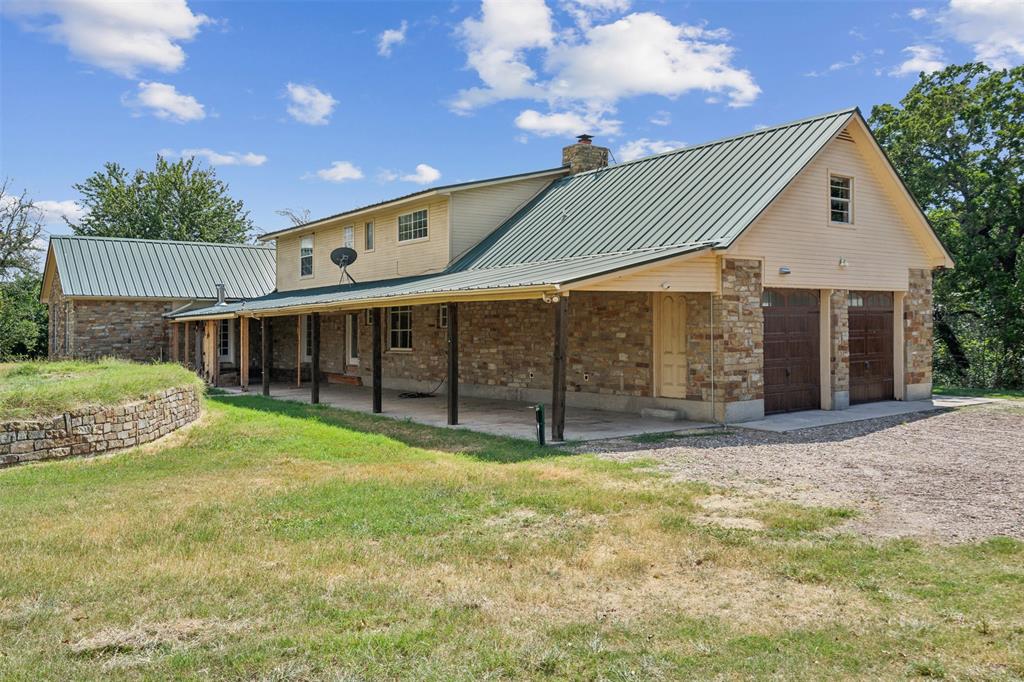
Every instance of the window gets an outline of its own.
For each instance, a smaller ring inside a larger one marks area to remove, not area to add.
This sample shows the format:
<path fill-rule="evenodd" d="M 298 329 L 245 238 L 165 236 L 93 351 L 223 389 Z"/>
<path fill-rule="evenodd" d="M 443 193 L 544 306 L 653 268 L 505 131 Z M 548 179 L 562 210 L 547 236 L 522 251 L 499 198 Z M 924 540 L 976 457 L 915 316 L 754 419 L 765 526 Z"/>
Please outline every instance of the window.
<path fill-rule="evenodd" d="M 427 210 L 423 209 L 409 214 L 399 216 L 398 221 L 398 242 L 427 238 L 428 234 L 428 227 Z"/>
<path fill-rule="evenodd" d="M 356 365 L 359 361 L 359 318 L 358 314 L 351 314 L 346 316 L 347 346 L 347 360 L 349 365 Z"/>
<path fill-rule="evenodd" d="M 438 314 L 438 325 L 440 329 L 448 329 L 448 308 L 447 304 L 440 304 Z"/>
<path fill-rule="evenodd" d="M 833 175 L 830 175 L 830 222 L 852 224 L 852 178 Z"/>
<path fill-rule="evenodd" d="M 311 277 L 313 274 L 313 236 L 310 236 L 301 238 L 300 251 L 300 277 Z"/>
<path fill-rule="evenodd" d="M 388 311 L 389 347 L 392 350 L 412 350 L 412 337 L 411 308 L 408 306 L 390 307 Z"/>
<path fill-rule="evenodd" d="M 364 249 L 367 251 L 374 251 L 374 223 L 371 221 L 364 224 Z"/>
<path fill-rule="evenodd" d="M 307 315 L 303 317 L 302 328 L 302 333 L 303 337 L 302 341 L 303 355 L 303 360 L 312 360 L 313 344 L 313 335 L 312 331 L 313 323 L 313 319 L 312 315 Z"/>
<path fill-rule="evenodd" d="M 848 307 L 863 307 L 864 303 L 863 296 L 860 294 L 852 291 L 848 293 Z"/>
<path fill-rule="evenodd" d="M 354 230 L 354 226 L 347 226 L 343 228 L 343 247 L 354 248 L 355 244 Z"/>
<path fill-rule="evenodd" d="M 234 360 L 234 337 L 232 320 L 223 319 L 219 321 L 218 332 L 218 355 L 220 360 L 229 362 Z"/>
<path fill-rule="evenodd" d="M 373 318 L 372 309 L 365 309 L 364 313 L 365 321 L 366 326 L 372 326 L 373 322 Z"/>

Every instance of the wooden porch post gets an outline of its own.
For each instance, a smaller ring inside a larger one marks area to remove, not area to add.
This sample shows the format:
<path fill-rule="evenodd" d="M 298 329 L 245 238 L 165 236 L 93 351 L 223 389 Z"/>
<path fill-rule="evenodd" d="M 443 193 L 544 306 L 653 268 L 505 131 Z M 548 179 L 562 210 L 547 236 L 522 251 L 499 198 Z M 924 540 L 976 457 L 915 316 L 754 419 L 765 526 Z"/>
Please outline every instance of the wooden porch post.
<path fill-rule="evenodd" d="M 458 337 L 458 303 L 448 303 L 448 326 L 447 343 L 448 347 L 447 382 L 447 420 L 449 425 L 458 425 L 458 400 L 459 378 Z"/>
<path fill-rule="evenodd" d="M 382 317 L 381 308 L 372 308 L 372 316 L 372 409 L 373 413 L 382 413 Z"/>
<path fill-rule="evenodd" d="M 296 315 L 296 387 L 301 387 L 302 342 L 302 315 Z"/>
<path fill-rule="evenodd" d="M 553 361 L 551 425 L 551 437 L 553 441 L 564 441 L 566 385 L 566 374 L 568 311 L 568 298 L 563 294 L 555 304 L 554 315 L 554 338 Z"/>
<path fill-rule="evenodd" d="M 272 362 L 271 361 L 270 326 L 268 317 L 260 317 L 261 345 L 261 374 L 262 392 L 264 396 L 270 396 L 270 378 Z"/>
<path fill-rule="evenodd" d="M 173 322 L 171 324 L 171 360 L 176 363 L 179 362 L 179 323 Z"/>
<path fill-rule="evenodd" d="M 184 322 L 184 339 L 183 343 L 184 363 L 187 368 L 192 368 L 194 365 L 192 342 L 193 338 L 191 333 L 192 331 L 190 322 Z"/>
<path fill-rule="evenodd" d="M 240 345 L 239 350 L 240 380 L 240 384 L 243 391 L 247 391 L 249 383 L 249 371 L 250 355 L 249 342 L 250 320 L 246 317 L 239 317 L 239 323 L 240 327 L 239 340 Z"/>
<path fill-rule="evenodd" d="M 311 358 L 311 404 L 318 404 L 320 401 L 320 382 L 319 378 L 320 372 L 320 313 L 312 313 L 311 336 L 312 349 Z"/>

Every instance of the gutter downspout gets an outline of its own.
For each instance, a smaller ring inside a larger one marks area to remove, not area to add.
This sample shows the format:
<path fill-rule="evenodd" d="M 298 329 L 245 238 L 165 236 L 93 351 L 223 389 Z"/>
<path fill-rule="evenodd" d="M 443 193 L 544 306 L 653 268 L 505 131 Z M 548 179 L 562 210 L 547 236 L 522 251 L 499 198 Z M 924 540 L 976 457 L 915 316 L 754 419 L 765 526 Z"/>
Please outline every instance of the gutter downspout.
<path fill-rule="evenodd" d="M 718 424 L 716 409 L 715 375 L 714 328 L 714 292 L 709 292 L 710 314 L 710 354 L 711 376 L 711 388 L 712 394 L 711 398 L 712 414 L 712 421 Z"/>

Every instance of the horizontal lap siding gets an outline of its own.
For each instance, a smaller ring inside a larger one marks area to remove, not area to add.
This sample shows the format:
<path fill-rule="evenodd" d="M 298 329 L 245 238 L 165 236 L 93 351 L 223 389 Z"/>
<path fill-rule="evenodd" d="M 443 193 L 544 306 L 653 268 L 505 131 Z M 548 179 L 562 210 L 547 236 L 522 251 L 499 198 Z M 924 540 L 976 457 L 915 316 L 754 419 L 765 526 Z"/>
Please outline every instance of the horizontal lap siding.
<path fill-rule="evenodd" d="M 878 176 L 861 151 L 869 143 L 862 138 L 857 143 L 836 139 L 801 174 L 730 249 L 729 254 L 764 258 L 764 287 L 869 289 L 874 290 L 907 290 L 909 268 L 931 268 L 930 258 L 923 245 L 897 210 L 888 181 Z M 854 177 L 854 225 L 840 226 L 828 222 L 828 179 L 830 173 Z M 792 274 L 780 275 L 779 268 L 788 266 Z M 840 257 L 849 261 L 846 268 L 839 267 Z"/>
<path fill-rule="evenodd" d="M 508 218 L 535 196 L 551 182 L 551 178 L 539 178 L 505 183 L 462 191 L 453 196 L 452 225 L 452 259 L 458 257 L 496 229 Z"/>
<path fill-rule="evenodd" d="M 581 287 L 582 290 L 605 291 L 661 291 L 712 292 L 717 290 L 718 260 L 712 253 L 676 262 L 654 266 L 635 273 L 602 281 Z"/>

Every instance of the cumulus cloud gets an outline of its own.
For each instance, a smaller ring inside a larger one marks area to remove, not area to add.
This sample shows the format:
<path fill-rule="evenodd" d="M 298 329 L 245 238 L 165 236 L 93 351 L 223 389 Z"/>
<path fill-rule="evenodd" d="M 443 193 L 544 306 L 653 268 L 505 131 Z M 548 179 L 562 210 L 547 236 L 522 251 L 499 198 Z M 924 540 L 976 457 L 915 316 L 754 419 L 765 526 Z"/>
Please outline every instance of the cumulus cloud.
<path fill-rule="evenodd" d="M 1024 62 L 1024 7 L 1019 0 L 951 0 L 948 8 L 939 15 L 937 20 L 942 28 L 956 40 L 971 46 L 977 60 L 982 61 L 995 68 L 1007 68 Z"/>
<path fill-rule="evenodd" d="M 926 17 L 928 13 L 925 8 L 911 8 L 907 13 L 910 18 L 916 20 L 920 20 Z"/>
<path fill-rule="evenodd" d="M 906 60 L 889 71 L 889 75 L 896 76 L 917 75 L 922 72 L 928 73 L 943 69 L 946 65 L 942 49 L 936 46 L 923 44 L 915 45 L 904 48 L 903 52 L 908 55 Z"/>
<path fill-rule="evenodd" d="M 349 161 L 334 161 L 330 167 L 316 171 L 315 175 L 323 180 L 331 182 L 339 183 L 351 180 L 357 180 L 363 178 L 363 171 Z"/>
<path fill-rule="evenodd" d="M 581 27 L 588 27 L 596 20 L 605 19 L 613 14 L 627 12 L 631 5 L 630 0 L 568 0 L 563 3 L 563 7 Z"/>
<path fill-rule="evenodd" d="M 177 151 L 170 149 L 160 149 L 160 154 L 167 157 L 196 157 L 206 159 L 211 165 L 220 166 L 236 165 L 257 167 L 263 165 L 268 159 L 267 155 L 257 154 L 252 152 L 242 153 L 232 151 L 221 153 L 208 148 L 190 148 Z"/>
<path fill-rule="evenodd" d="M 204 106 L 196 100 L 193 96 L 179 93 L 173 85 L 155 82 L 139 82 L 135 95 L 122 97 L 122 103 L 136 111 L 139 116 L 144 110 L 161 119 L 182 123 L 204 119 L 206 115 Z"/>
<path fill-rule="evenodd" d="M 661 110 L 657 112 L 649 120 L 650 124 L 661 126 L 666 126 L 671 124 L 671 113 L 667 111 Z"/>
<path fill-rule="evenodd" d="M 428 184 L 437 181 L 442 176 L 439 170 L 427 164 L 417 164 L 415 172 L 410 174 L 402 175 L 401 180 L 418 184 Z"/>
<path fill-rule="evenodd" d="M 830 73 L 846 69 L 860 64 L 864 58 L 864 53 L 858 52 L 851 56 L 849 60 L 836 62 L 832 64 L 824 71 L 810 71 L 804 75 L 808 77 L 817 77 L 824 76 Z"/>
<path fill-rule="evenodd" d="M 404 19 L 398 29 L 388 29 L 382 32 L 378 38 L 378 54 L 385 57 L 390 57 L 394 46 L 399 45 L 405 42 L 408 24 Z"/>
<path fill-rule="evenodd" d="M 324 125 L 329 122 L 329 118 L 337 104 L 337 100 L 328 93 L 322 91 L 312 85 L 297 84 L 289 82 L 286 86 L 289 103 L 286 111 L 297 121 L 311 125 Z"/>
<path fill-rule="evenodd" d="M 681 141 L 671 140 L 652 140 L 645 138 L 641 138 L 636 140 L 625 143 L 619 149 L 616 155 L 618 160 L 621 162 L 631 161 L 640 158 L 669 151 L 683 147 L 685 143 Z"/>
<path fill-rule="evenodd" d="M 562 136 L 573 136 L 586 133 L 591 134 L 616 135 L 621 132 L 621 121 L 606 118 L 599 114 L 578 113 L 569 111 L 561 112 L 554 112 L 545 114 L 532 109 L 528 109 L 521 112 L 515 119 L 515 125 L 522 130 L 544 137 L 557 135 Z"/>
<path fill-rule="evenodd" d="M 187 58 L 180 43 L 193 39 L 203 25 L 211 21 L 206 15 L 193 13 L 185 0 L 114 2 L 102 0 L 8 0 L 4 5 L 4 12 L 22 20 L 23 28 L 45 34 L 52 40 L 66 46 L 75 58 L 125 77 L 134 78 L 141 69 L 152 68 L 167 72 L 178 71 Z"/>
<path fill-rule="evenodd" d="M 46 225 L 64 224 L 64 219 L 74 222 L 81 220 L 86 214 L 86 209 L 73 200 L 38 200 L 33 202 L 35 210 Z"/>

